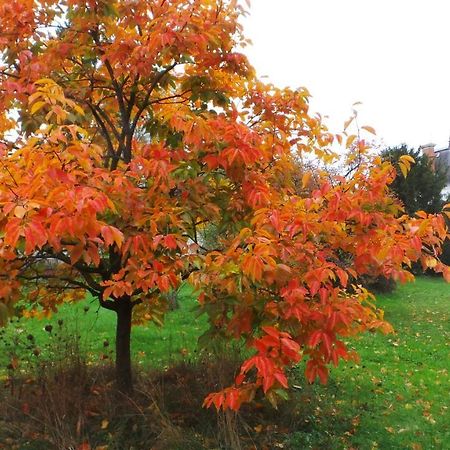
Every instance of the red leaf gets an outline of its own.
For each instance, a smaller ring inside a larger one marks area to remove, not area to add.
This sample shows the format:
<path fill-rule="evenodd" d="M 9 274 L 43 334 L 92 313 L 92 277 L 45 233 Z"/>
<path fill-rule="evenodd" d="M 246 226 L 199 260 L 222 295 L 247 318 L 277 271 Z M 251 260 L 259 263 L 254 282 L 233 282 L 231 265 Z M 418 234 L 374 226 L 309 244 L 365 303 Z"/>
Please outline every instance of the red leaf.
<path fill-rule="evenodd" d="M 275 379 L 285 388 L 288 388 L 288 383 L 286 375 L 283 372 L 279 371 L 280 372 L 275 372 L 274 375 Z"/>
<path fill-rule="evenodd" d="M 322 335 L 322 342 L 323 344 L 327 355 L 329 355 L 331 354 L 332 344 L 332 340 L 329 334 L 325 332 L 323 332 Z"/>
<path fill-rule="evenodd" d="M 102 226 L 101 229 L 101 233 L 104 241 L 107 246 L 109 246 L 113 244 L 114 240 L 113 234 L 110 226 Z"/>
<path fill-rule="evenodd" d="M 166 248 L 171 249 L 176 249 L 177 247 L 177 243 L 173 235 L 168 235 L 164 237 L 164 244 Z"/>
<path fill-rule="evenodd" d="M 322 331 L 320 330 L 316 330 L 311 334 L 309 339 L 308 341 L 308 345 L 313 348 L 316 347 L 321 340 L 322 338 Z"/>
<path fill-rule="evenodd" d="M 84 245 L 80 243 L 71 248 L 70 253 L 70 257 L 71 263 L 72 265 L 79 261 L 82 255 L 84 250 Z"/>
<path fill-rule="evenodd" d="M 224 403 L 224 396 L 223 392 L 219 392 L 214 395 L 212 401 L 218 411 L 223 405 Z"/>
<path fill-rule="evenodd" d="M 245 375 L 242 373 L 241 373 L 236 376 L 235 381 L 236 385 L 241 385 L 243 382 L 245 378 Z"/>
<path fill-rule="evenodd" d="M 309 360 L 306 365 L 305 374 L 305 375 L 307 379 L 310 383 L 313 383 L 316 377 L 317 373 L 317 366 L 314 360 Z"/>
<path fill-rule="evenodd" d="M 241 366 L 241 374 L 244 374 L 250 370 L 256 363 L 256 356 L 253 357 L 245 361 Z"/>
<path fill-rule="evenodd" d="M 326 384 L 328 380 L 328 375 L 329 371 L 327 367 L 324 365 L 319 365 L 317 368 L 317 373 L 319 377 L 321 384 Z"/>
<path fill-rule="evenodd" d="M 230 388 L 226 393 L 226 401 L 224 405 L 224 408 L 229 408 L 232 410 L 237 411 L 240 407 L 241 404 L 239 394 L 239 390 L 238 390 L 234 388 Z"/>
<path fill-rule="evenodd" d="M 275 381 L 275 379 L 274 374 L 270 373 L 271 374 L 267 374 L 261 378 L 263 378 L 263 392 L 266 393 L 269 391 L 269 390 L 273 385 Z"/>
<path fill-rule="evenodd" d="M 311 281 L 313 282 L 309 283 L 310 291 L 311 295 L 313 296 L 319 291 L 320 285 L 321 283 L 317 281 Z"/>
<path fill-rule="evenodd" d="M 282 348 L 282 352 L 292 360 L 292 361 L 297 362 L 301 359 L 300 350 L 300 345 L 296 342 L 291 339 L 286 338 L 282 338 L 281 340 Z"/>
<path fill-rule="evenodd" d="M 21 230 L 21 220 L 17 218 L 14 217 L 9 220 L 5 227 L 5 243 L 10 246 L 14 248 L 18 240 Z"/>
<path fill-rule="evenodd" d="M 77 450 L 91 450 L 91 447 L 89 443 L 85 441 L 86 442 L 84 442 L 77 447 Z"/>
<path fill-rule="evenodd" d="M 47 233 L 45 229 L 41 223 L 33 221 L 28 224 L 24 229 L 25 243 L 25 253 L 30 254 L 36 248 L 41 248 L 47 241 Z"/>
<path fill-rule="evenodd" d="M 343 270 L 339 268 L 337 270 L 336 268 L 336 273 L 339 279 L 341 284 L 344 288 L 347 287 L 348 279 L 348 274 Z"/>
<path fill-rule="evenodd" d="M 280 337 L 280 332 L 275 328 L 271 326 L 263 326 L 261 327 L 264 332 L 270 336 L 275 337 L 273 338 L 279 339 Z"/>

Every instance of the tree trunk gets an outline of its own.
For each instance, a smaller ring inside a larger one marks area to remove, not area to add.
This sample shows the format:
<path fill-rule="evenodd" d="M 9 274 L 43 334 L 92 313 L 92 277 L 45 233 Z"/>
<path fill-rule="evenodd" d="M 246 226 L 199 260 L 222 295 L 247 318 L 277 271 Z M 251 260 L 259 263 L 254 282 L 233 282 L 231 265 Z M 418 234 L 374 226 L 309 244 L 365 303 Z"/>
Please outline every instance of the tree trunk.
<path fill-rule="evenodd" d="M 116 361 L 115 365 L 116 371 L 116 381 L 117 387 L 121 392 L 129 394 L 133 391 L 133 384 L 131 362 L 131 353 L 130 349 L 131 339 L 131 326 L 132 310 L 133 306 L 129 297 L 126 297 L 121 299 L 117 300 L 117 307 L 116 312 L 117 316 L 116 337 Z"/>

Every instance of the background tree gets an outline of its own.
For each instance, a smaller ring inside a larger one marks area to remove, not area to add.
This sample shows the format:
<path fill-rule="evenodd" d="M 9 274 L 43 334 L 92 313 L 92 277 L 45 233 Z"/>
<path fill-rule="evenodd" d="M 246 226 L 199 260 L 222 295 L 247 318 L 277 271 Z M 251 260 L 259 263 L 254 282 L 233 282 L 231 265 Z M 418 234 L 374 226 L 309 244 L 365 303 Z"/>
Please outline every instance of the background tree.
<path fill-rule="evenodd" d="M 76 301 L 88 293 L 117 315 L 116 346 L 116 376 L 120 390 L 131 390 L 130 332 L 133 317 L 142 321 L 161 316 L 169 307 L 165 293 L 186 278 L 198 288 L 200 309 L 209 317 L 208 338 L 245 340 L 251 355 L 242 365 L 234 386 L 208 397 L 206 405 L 236 409 L 261 389 L 273 404 L 287 384 L 285 367 L 306 359 L 307 379 L 326 381 L 329 364 L 353 357 L 342 338 L 369 329 L 390 330 L 368 291 L 353 283 L 360 276 L 369 273 L 406 281 L 413 279 L 406 267 L 417 259 L 448 277 L 450 271 L 436 259 L 447 229 L 441 216 L 399 217 L 399 206 L 387 192 L 394 178 L 391 164 L 378 158 L 360 158 L 369 151 L 365 141 L 353 135 L 332 136 L 318 117 L 309 114 L 307 90 L 280 89 L 260 82 L 245 57 L 235 50 L 245 43 L 238 20 L 243 11 L 234 0 L 107 0 L 48 0 L 44 1 L 0 0 L 2 66 L 0 70 L 1 151 L 0 180 L 0 307 L 2 314 L 45 314 L 54 311 L 59 303 Z M 349 178 L 321 176 L 304 173 L 299 187 L 293 154 L 313 153 L 326 163 L 336 158 L 329 147 L 336 139 L 348 149 L 348 161 L 362 161 Z M 218 230 L 211 242 L 201 239 L 203 230 Z"/>
<path fill-rule="evenodd" d="M 381 153 L 383 159 L 391 162 L 398 171 L 398 173 L 390 188 L 401 201 L 403 204 L 407 213 L 411 215 L 421 210 L 430 213 L 436 213 L 440 212 L 444 203 L 442 195 L 442 191 L 446 184 L 446 172 L 439 166 L 433 167 L 432 161 L 425 155 L 421 154 L 420 150 L 416 150 L 409 148 L 404 144 L 386 149 Z M 410 170 L 407 177 L 402 175 L 398 164 L 399 160 L 402 155 L 410 155 L 415 161 Z"/>
<path fill-rule="evenodd" d="M 385 149 L 382 153 L 383 159 L 390 161 L 396 168 L 398 172 L 396 177 L 390 188 L 401 201 L 407 214 L 413 215 L 418 211 L 424 211 L 428 213 L 437 213 L 441 211 L 444 204 L 448 203 L 448 199 L 444 197 L 443 192 L 447 182 L 447 170 L 439 165 L 433 166 L 433 163 L 428 156 L 421 153 L 420 150 L 416 150 L 409 148 L 403 143 L 402 145 Z M 416 161 L 406 177 L 400 173 L 398 162 L 402 155 L 409 155 Z M 440 259 L 446 264 L 450 264 L 450 245 L 447 240 L 443 245 Z M 378 280 L 381 284 L 382 289 L 386 284 L 386 280 Z M 416 270 L 421 271 L 420 264 Z M 387 286 L 393 286 L 388 281 Z M 447 224 L 448 226 L 448 218 L 446 217 Z"/>

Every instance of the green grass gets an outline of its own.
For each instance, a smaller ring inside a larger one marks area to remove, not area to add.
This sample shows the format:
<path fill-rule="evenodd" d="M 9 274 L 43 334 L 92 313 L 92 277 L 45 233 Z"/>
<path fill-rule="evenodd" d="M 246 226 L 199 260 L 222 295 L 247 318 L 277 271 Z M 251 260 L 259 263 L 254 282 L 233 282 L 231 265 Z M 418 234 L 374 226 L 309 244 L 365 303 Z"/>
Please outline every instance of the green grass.
<path fill-rule="evenodd" d="M 73 337 L 78 336 L 77 343 L 92 363 L 108 360 L 113 357 L 115 326 L 116 317 L 114 312 L 98 307 L 98 303 L 91 298 L 74 304 L 61 306 L 58 312 L 47 319 L 15 319 L 6 329 L 0 329 L 0 375 L 15 357 L 26 368 L 40 360 L 47 360 L 57 357 L 59 352 L 64 357 L 66 345 L 74 345 Z M 163 368 L 179 360 L 193 357 L 196 351 L 198 337 L 201 335 L 206 326 L 204 317 L 196 318 L 195 307 L 195 297 L 191 287 L 186 284 L 180 287 L 177 297 L 179 308 L 166 314 L 164 326 L 160 327 L 153 323 L 141 326 L 134 326 L 132 330 L 132 355 L 134 363 L 143 367 Z M 37 348 L 39 355 L 34 355 Z M 50 326 L 51 332 L 45 330 Z"/>
<path fill-rule="evenodd" d="M 450 338 L 450 287 L 438 278 L 418 278 L 415 283 L 400 287 L 392 294 L 378 296 L 378 305 L 385 310 L 385 317 L 394 327 L 397 332 L 393 335 L 368 334 L 352 343 L 361 357 L 361 363 L 342 364 L 332 371 L 329 384 L 325 387 L 313 386 L 310 390 L 316 406 L 310 418 L 314 423 L 313 429 L 309 428 L 307 433 L 298 432 L 290 437 L 291 448 L 334 448 L 383 449 L 450 449 L 450 419 L 449 408 L 450 380 L 449 376 L 450 354 L 449 350 Z"/>
<path fill-rule="evenodd" d="M 332 369 L 328 386 L 308 385 L 304 380 L 302 366 L 293 370 L 292 401 L 282 406 L 276 416 L 261 416 L 245 419 L 257 430 L 251 438 L 255 441 L 271 440 L 267 448 L 276 448 L 274 442 L 286 449 L 393 449 L 429 450 L 450 448 L 450 418 L 448 401 L 450 390 L 449 366 L 450 320 L 450 286 L 437 278 L 422 277 L 412 284 L 400 287 L 392 294 L 378 296 L 378 305 L 385 310 L 385 316 L 397 331 L 394 335 L 367 334 L 349 343 L 361 355 L 361 362 L 344 364 Z M 79 343 L 94 364 L 112 356 L 115 315 L 86 301 L 74 306 L 67 306 L 49 320 L 20 320 L 5 330 L 0 340 L 0 373 L 7 373 L 4 369 L 15 354 L 25 371 L 28 361 L 39 358 L 50 359 L 57 356 L 58 345 L 64 347 L 68 334 L 80 335 Z M 165 326 L 161 329 L 153 325 L 134 327 L 132 341 L 134 360 L 140 366 L 166 367 L 183 358 L 194 358 L 197 339 L 206 325 L 204 318 L 195 319 L 193 292 L 185 285 L 180 292 L 180 308 L 167 314 Z M 286 420 L 279 417 L 285 417 L 289 424 L 280 436 L 276 434 L 270 420 Z M 51 333 L 43 329 L 48 323 L 53 326 Z M 41 353 L 37 358 L 32 353 L 37 347 Z M 32 341 L 26 338 L 30 333 L 34 336 Z M 105 348 L 104 342 L 112 343 Z"/>

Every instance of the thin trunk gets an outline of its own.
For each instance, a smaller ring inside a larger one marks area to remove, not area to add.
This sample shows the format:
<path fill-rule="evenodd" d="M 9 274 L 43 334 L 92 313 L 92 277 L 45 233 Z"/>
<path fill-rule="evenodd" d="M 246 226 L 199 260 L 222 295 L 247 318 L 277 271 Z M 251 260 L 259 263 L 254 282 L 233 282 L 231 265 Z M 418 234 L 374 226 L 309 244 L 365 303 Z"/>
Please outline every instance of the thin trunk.
<path fill-rule="evenodd" d="M 133 384 L 131 362 L 131 354 L 130 350 L 131 338 L 131 334 L 132 304 L 129 297 L 126 297 L 121 299 L 117 300 L 117 308 L 116 312 L 117 316 L 116 337 L 116 383 L 119 390 L 124 393 L 131 393 L 133 389 Z"/>

